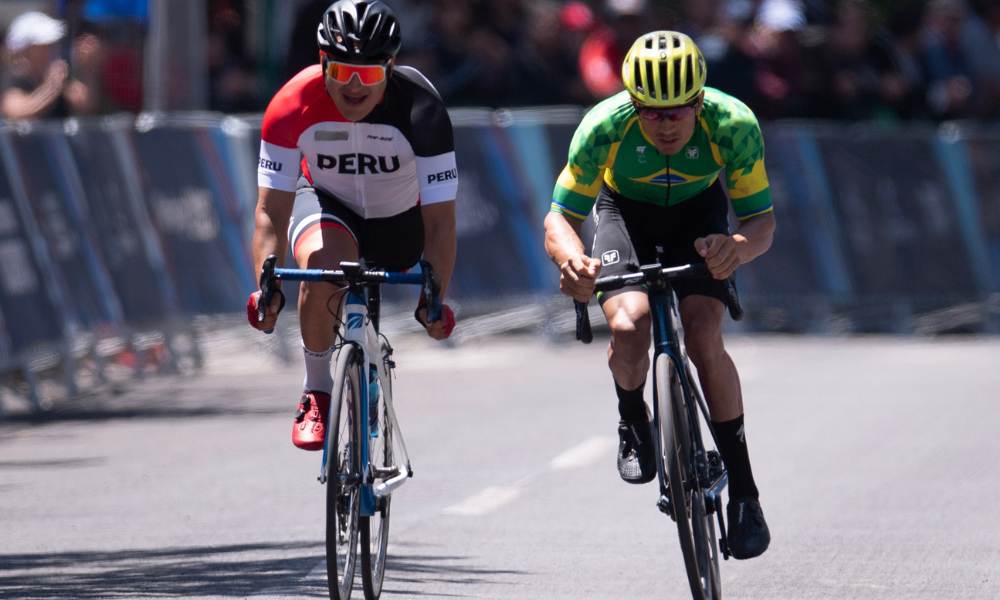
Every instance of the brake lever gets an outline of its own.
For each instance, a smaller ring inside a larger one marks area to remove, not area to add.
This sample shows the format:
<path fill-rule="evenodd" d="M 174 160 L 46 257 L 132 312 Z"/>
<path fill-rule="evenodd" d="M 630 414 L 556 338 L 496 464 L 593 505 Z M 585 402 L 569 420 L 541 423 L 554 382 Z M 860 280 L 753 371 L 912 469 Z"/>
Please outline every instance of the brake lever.
<path fill-rule="evenodd" d="M 263 263 L 259 283 L 262 301 L 257 308 L 257 313 L 258 323 L 263 323 L 266 314 L 266 310 L 270 303 L 274 289 L 272 285 L 276 279 L 274 273 L 277 256 L 272 254 L 267 257 Z M 273 333 L 274 328 L 263 332 L 269 334 Z"/>
<path fill-rule="evenodd" d="M 420 264 L 423 276 L 422 293 L 427 302 L 427 322 L 428 324 L 438 321 L 441 317 L 441 311 L 439 295 L 441 287 L 436 280 L 434 271 L 429 261 L 425 259 L 420 259 Z"/>
<path fill-rule="evenodd" d="M 588 304 L 574 299 L 574 306 L 576 313 L 576 339 L 585 344 L 590 344 L 593 339 L 591 324 L 589 318 Z"/>

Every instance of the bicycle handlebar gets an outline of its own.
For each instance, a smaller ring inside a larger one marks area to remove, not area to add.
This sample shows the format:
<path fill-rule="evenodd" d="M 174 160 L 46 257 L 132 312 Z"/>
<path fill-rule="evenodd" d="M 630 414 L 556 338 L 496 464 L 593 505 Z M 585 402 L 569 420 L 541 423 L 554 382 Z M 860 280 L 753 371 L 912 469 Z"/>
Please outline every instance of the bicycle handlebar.
<path fill-rule="evenodd" d="M 712 277 L 711 273 L 706 264 L 697 263 L 671 267 L 662 267 L 658 264 L 642 266 L 638 272 L 626 274 L 601 277 L 596 280 L 594 293 L 617 290 L 632 285 L 641 285 L 649 282 L 662 283 L 683 279 L 690 279 Z M 576 327 L 576 338 L 586 344 L 590 344 L 593 338 L 587 304 L 574 299 L 577 320 Z M 734 276 L 730 277 L 723 281 L 726 291 L 726 303 L 733 321 L 740 321 L 744 315 L 734 282 Z"/>
<path fill-rule="evenodd" d="M 423 286 L 423 296 L 427 299 L 428 323 L 435 322 L 441 318 L 440 285 L 436 279 L 432 266 L 425 259 L 420 261 L 421 273 L 401 273 L 364 269 L 360 263 L 344 261 L 340 263 L 341 270 L 303 269 L 275 268 L 277 258 L 275 255 L 269 255 L 262 265 L 260 280 L 261 297 L 264 301 L 258 307 L 258 322 L 263 322 L 266 308 L 270 303 L 271 296 L 275 288 L 274 283 L 281 280 L 339 283 L 347 282 L 351 286 L 362 284 L 410 284 Z"/>

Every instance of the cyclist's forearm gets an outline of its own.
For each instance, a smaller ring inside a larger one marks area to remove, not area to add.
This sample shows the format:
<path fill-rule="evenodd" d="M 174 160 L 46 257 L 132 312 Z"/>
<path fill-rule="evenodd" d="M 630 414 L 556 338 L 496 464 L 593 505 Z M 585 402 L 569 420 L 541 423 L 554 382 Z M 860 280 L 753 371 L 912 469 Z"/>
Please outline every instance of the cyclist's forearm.
<path fill-rule="evenodd" d="M 423 206 L 422 213 L 424 224 L 425 241 L 424 248 L 424 258 L 430 263 L 441 282 L 441 289 L 440 298 L 444 298 L 453 272 L 457 251 L 457 242 L 455 208 L 454 201 Z"/>
<path fill-rule="evenodd" d="M 551 260 L 559 267 L 571 258 L 585 254 L 585 249 L 580 236 L 582 228 L 582 223 L 573 220 L 560 213 L 549 212 L 544 221 L 545 235 L 545 248 Z"/>
<path fill-rule="evenodd" d="M 771 246 L 776 223 L 773 212 L 756 216 L 741 222 L 732 237 L 737 241 L 737 250 L 739 254 L 741 264 L 746 263 L 765 253 Z"/>
<path fill-rule="evenodd" d="M 256 209 L 255 218 L 256 227 L 253 242 L 253 249 L 255 268 L 254 274 L 259 273 L 265 259 L 272 254 L 277 256 L 276 266 L 283 266 L 288 244 L 287 233 L 287 227 L 291 214 L 291 209 L 294 202 L 294 193 L 263 188 L 259 188 L 258 204 Z"/>

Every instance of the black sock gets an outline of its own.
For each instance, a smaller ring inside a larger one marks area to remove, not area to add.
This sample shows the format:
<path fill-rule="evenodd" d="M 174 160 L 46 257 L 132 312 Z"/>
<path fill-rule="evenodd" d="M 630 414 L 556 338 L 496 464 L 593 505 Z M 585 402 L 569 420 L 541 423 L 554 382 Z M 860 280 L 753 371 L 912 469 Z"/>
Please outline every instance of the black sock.
<path fill-rule="evenodd" d="M 754 481 L 745 439 L 744 416 L 742 415 L 737 418 L 729 421 L 712 423 L 720 453 L 727 469 L 729 480 L 729 498 L 746 498 L 759 499 L 759 493 Z"/>
<path fill-rule="evenodd" d="M 619 401 L 618 410 L 623 421 L 647 421 L 649 420 L 645 403 L 643 399 L 645 380 L 635 390 L 629 391 L 623 389 L 614 381 L 615 388 Z"/>

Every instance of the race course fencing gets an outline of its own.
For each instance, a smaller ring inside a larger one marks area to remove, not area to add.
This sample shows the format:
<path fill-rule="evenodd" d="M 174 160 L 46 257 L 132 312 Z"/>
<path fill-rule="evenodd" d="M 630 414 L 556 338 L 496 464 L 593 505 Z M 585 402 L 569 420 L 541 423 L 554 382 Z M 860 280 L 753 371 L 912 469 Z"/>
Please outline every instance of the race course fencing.
<path fill-rule="evenodd" d="M 149 360 L 167 370 L 200 363 L 192 322 L 195 315 L 240 313 L 255 284 L 251 252 L 261 116 L 238 117 L 198 113 L 162 114 L 0 125 L 0 375 L 22 387 L 33 402 L 38 374 L 58 372 L 72 393 L 83 370 L 100 382 L 108 360 L 129 354 L 138 373 Z M 976 124 L 884 126 L 784 122 L 763 126 L 778 228 L 771 251 L 738 271 L 738 284 L 748 316 L 738 327 L 748 331 L 938 333 L 952 331 L 997 332 L 1000 319 L 1000 129 Z M 542 222 L 551 201 L 552 188 L 583 110 L 575 107 L 497 111 L 466 109 L 452 111 L 460 179 L 458 205 L 458 260 L 449 294 L 471 327 L 492 331 L 525 327 L 558 334 L 572 327 L 569 299 L 558 296 L 558 274 L 544 253 Z M 407 291 L 387 291 L 387 302 L 411 301 Z"/>

